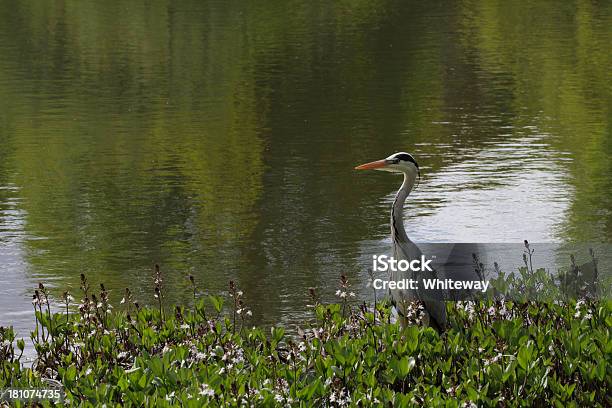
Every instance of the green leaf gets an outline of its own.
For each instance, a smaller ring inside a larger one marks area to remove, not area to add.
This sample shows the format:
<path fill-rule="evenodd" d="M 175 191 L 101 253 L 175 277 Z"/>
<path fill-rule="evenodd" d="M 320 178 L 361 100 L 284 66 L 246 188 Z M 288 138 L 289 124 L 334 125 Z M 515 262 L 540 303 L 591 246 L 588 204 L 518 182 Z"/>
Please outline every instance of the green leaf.
<path fill-rule="evenodd" d="M 527 344 L 520 348 L 517 358 L 519 366 L 525 370 L 527 370 L 531 361 L 534 349 L 533 343 L 530 340 Z"/>
<path fill-rule="evenodd" d="M 139 378 L 138 383 L 138 387 L 139 385 L 140 389 L 145 389 L 147 385 L 150 382 L 147 380 L 147 376 L 148 375 L 144 374 Z"/>
<path fill-rule="evenodd" d="M 284 336 L 285 332 L 284 328 L 278 327 L 272 327 L 271 330 L 271 334 L 274 341 L 278 343 Z"/>
<path fill-rule="evenodd" d="M 406 344 L 408 347 L 409 352 L 412 353 L 417 349 L 419 341 L 419 328 L 415 326 L 410 326 L 406 328 L 404 333 L 406 337 Z"/>
<path fill-rule="evenodd" d="M 607 364 L 605 359 L 601 359 L 598 363 L 595 370 L 599 381 L 603 381 L 605 379 L 606 375 L 606 366 Z"/>
<path fill-rule="evenodd" d="M 70 365 L 66 370 L 64 378 L 65 381 L 69 382 L 73 382 L 76 378 L 77 370 L 75 365 Z"/>
<path fill-rule="evenodd" d="M 119 387 L 121 391 L 126 391 L 129 387 L 129 383 L 123 375 L 122 377 L 120 377 L 117 383 L 118 388 Z"/>
<path fill-rule="evenodd" d="M 401 376 L 404 377 L 408 375 L 408 374 L 415 365 L 415 359 L 412 357 L 404 357 L 400 360 L 400 364 L 399 364 Z"/>
<path fill-rule="evenodd" d="M 210 294 L 209 299 L 213 307 L 217 313 L 220 313 L 223 307 L 223 302 L 224 304 L 223 298 L 222 298 L 218 296 L 214 296 L 211 295 Z"/>

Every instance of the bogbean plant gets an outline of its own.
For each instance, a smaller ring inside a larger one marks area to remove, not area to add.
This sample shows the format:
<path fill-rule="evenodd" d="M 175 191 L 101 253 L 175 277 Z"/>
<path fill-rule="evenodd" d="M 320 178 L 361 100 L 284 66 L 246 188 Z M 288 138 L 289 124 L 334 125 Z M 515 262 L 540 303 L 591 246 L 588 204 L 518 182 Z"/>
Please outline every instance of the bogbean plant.
<path fill-rule="evenodd" d="M 419 324 L 423 315 L 422 304 L 410 304 L 406 315 L 411 324 L 404 329 L 392 321 L 390 307 L 385 301 L 377 300 L 374 307 L 357 303 L 346 276 L 341 277 L 337 293 L 339 304 L 321 304 L 314 289 L 309 290 L 317 323 L 290 336 L 279 326 L 266 332 L 260 328 L 246 328 L 251 313 L 245 306 L 242 292 L 231 281 L 228 306 L 222 296 L 198 297 L 194 277 L 189 277 L 194 292 L 194 307 L 175 306 L 173 310 L 164 310 L 161 271 L 155 268 L 155 300 L 152 307 L 140 307 L 127 289 L 120 306 L 113 310 L 103 285 L 96 296 L 83 275 L 81 279 L 82 299 L 75 314 L 70 312 L 72 297 L 65 292 L 62 312 L 51 313 L 47 290 L 41 284 L 33 299 L 37 326 L 31 336 L 38 358 L 31 368 L 21 364 L 24 340 L 16 340 L 12 328 L 0 328 L 0 389 L 62 386 L 67 398 L 59 406 L 200 406 L 435 406 L 458 407 L 493 406 L 611 406 L 612 302 L 590 298 L 537 302 L 526 299 L 510 300 L 502 298 L 448 302 L 448 329 L 441 334 Z M 546 280 L 526 264 L 523 278 Z M 41 402 L 46 406 L 54 405 L 49 401 Z"/>

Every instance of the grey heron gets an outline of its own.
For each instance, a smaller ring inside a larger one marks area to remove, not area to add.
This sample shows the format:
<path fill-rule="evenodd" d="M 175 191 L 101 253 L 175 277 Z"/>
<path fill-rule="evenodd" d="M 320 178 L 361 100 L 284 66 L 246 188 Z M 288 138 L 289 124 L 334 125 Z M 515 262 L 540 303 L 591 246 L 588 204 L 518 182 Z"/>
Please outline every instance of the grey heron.
<path fill-rule="evenodd" d="M 418 246 L 410 240 L 405 230 L 403 219 L 403 207 L 406 199 L 412 190 L 420 173 L 419 167 L 413 156 L 404 152 L 397 152 L 384 159 L 371 162 L 355 167 L 356 170 L 366 170 L 371 169 L 403 174 L 403 182 L 395 197 L 392 207 L 390 223 L 393 248 L 393 257 L 397 260 L 405 260 L 409 261 L 421 258 L 422 253 Z M 422 283 L 420 283 L 417 289 L 393 289 L 389 290 L 392 302 L 397 310 L 402 326 L 407 324 L 408 309 L 416 300 L 421 301 L 425 309 L 424 323 L 429 325 L 439 330 L 444 330 L 447 320 L 444 296 L 439 293 L 430 293 L 424 289 Z M 413 279 L 420 282 L 424 279 L 433 279 L 437 277 L 435 271 L 391 270 L 390 275 L 390 281 L 400 281 L 406 279 Z"/>

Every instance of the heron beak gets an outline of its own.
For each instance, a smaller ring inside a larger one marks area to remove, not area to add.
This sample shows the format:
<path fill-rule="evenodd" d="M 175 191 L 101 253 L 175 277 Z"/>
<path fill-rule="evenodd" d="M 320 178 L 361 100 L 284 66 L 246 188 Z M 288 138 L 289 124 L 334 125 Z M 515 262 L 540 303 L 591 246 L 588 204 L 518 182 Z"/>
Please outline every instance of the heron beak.
<path fill-rule="evenodd" d="M 384 167 L 388 165 L 387 161 L 383 159 L 384 160 L 380 160 L 367 163 L 355 167 L 355 170 L 359 170 L 378 169 Z"/>

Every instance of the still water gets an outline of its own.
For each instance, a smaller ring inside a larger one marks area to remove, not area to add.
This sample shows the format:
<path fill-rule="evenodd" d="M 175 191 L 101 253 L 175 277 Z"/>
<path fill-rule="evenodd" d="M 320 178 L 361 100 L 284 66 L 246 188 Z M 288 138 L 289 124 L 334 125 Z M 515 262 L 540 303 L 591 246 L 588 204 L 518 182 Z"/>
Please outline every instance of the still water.
<path fill-rule="evenodd" d="M 478 0 L 447 2 L 387 1 L 321 2 L 146 1 L 73 1 L 0 3 L 0 325 L 14 325 L 23 336 L 32 325 L 30 293 L 39 280 L 53 287 L 56 295 L 67 288 L 78 294 L 79 275 L 84 272 L 93 284 L 104 282 L 117 301 L 127 286 L 143 304 L 152 301 L 152 264 L 159 263 L 164 271 L 167 301 L 189 303 L 192 296 L 186 276 L 192 273 L 203 293 L 220 293 L 232 278 L 243 290 L 255 324 L 300 323 L 307 316 L 307 287 L 316 287 L 323 299 L 332 299 L 340 273 L 346 273 L 360 295 L 372 254 L 388 251 L 388 209 L 400 180 L 389 174 L 353 172 L 353 166 L 403 150 L 415 154 L 424 176 L 406 206 L 407 232 L 417 242 L 612 242 L 612 2 L 517 2 Z"/>

